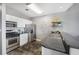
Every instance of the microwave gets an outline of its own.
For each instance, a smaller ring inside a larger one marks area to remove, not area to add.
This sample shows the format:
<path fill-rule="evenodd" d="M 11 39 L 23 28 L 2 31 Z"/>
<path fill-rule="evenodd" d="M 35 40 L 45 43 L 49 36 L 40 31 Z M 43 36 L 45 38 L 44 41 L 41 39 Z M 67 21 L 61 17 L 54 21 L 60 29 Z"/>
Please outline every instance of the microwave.
<path fill-rule="evenodd" d="M 6 27 L 14 27 L 12 28 L 17 27 L 17 22 L 11 21 L 6 21 Z"/>

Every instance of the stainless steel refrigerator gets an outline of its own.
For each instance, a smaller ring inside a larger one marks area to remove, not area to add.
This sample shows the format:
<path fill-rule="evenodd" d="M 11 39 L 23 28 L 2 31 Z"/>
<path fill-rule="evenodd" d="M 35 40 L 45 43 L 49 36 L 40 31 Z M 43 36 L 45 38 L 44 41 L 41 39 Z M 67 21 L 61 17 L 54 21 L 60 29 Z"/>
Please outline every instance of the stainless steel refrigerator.
<path fill-rule="evenodd" d="M 36 40 L 36 25 L 34 24 L 29 24 L 25 25 L 25 30 L 28 34 L 28 42 Z"/>

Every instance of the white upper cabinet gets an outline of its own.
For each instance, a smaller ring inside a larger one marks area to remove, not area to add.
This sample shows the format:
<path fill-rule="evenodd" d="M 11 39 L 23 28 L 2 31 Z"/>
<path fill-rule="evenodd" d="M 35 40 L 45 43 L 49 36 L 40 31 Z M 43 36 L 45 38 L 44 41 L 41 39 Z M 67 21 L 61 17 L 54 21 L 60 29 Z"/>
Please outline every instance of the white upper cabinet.
<path fill-rule="evenodd" d="M 6 20 L 9 21 L 13 21 L 17 22 L 17 17 L 9 15 L 6 15 Z"/>
<path fill-rule="evenodd" d="M 32 24 L 32 21 L 25 19 L 17 17 L 10 15 L 6 15 L 6 21 L 13 21 L 17 22 L 17 26 L 20 27 L 25 27 L 25 24 Z"/>
<path fill-rule="evenodd" d="M 21 18 L 17 18 L 18 21 L 19 19 L 18 23 L 18 27 L 25 27 L 25 24 L 32 24 L 32 21 L 25 19 Z"/>

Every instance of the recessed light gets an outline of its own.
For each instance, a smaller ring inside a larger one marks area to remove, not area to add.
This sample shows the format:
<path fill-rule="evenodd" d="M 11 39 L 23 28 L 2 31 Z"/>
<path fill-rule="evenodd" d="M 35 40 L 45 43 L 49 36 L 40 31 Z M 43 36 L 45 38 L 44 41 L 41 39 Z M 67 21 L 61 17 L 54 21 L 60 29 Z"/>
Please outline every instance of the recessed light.
<path fill-rule="evenodd" d="M 59 8 L 63 8 L 61 5 Z"/>
<path fill-rule="evenodd" d="M 25 9 L 27 11 L 30 9 Z"/>

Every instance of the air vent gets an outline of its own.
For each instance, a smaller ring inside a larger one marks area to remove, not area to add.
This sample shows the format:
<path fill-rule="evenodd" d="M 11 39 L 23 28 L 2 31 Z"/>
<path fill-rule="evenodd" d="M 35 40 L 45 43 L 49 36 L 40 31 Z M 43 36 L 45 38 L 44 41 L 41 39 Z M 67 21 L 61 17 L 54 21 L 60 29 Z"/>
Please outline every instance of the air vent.
<path fill-rule="evenodd" d="M 26 3 L 26 5 L 30 5 L 32 3 Z"/>

